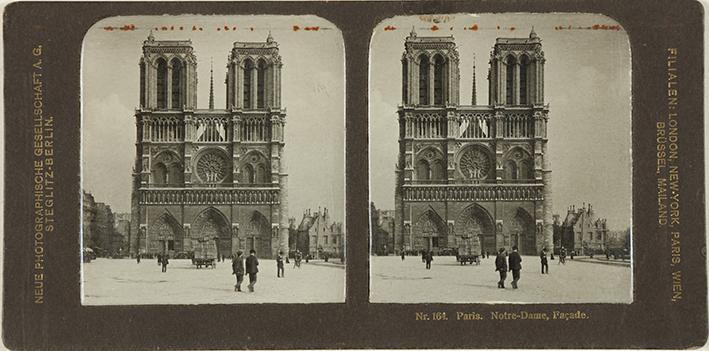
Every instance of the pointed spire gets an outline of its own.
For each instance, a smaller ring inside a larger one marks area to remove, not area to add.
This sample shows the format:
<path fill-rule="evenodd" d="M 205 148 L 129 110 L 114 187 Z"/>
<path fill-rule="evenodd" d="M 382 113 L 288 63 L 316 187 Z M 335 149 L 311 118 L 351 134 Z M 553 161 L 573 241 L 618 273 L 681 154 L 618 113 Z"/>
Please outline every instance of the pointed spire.
<path fill-rule="evenodd" d="M 210 61 L 210 86 L 209 105 L 209 109 L 212 110 L 214 109 L 214 99 L 213 80 L 213 58 L 211 58 Z"/>
<path fill-rule="evenodd" d="M 476 58 L 474 53 L 473 58 L 473 73 L 472 98 L 472 105 L 477 105 L 477 100 L 476 81 Z"/>
<path fill-rule="evenodd" d="M 147 38 L 149 42 L 153 42 L 155 39 L 154 34 L 153 36 L 153 31 L 151 28 L 150 31 L 148 38 Z"/>
<path fill-rule="evenodd" d="M 410 34 L 410 37 L 416 37 L 417 35 L 416 30 L 415 32 L 415 27 L 413 24 L 412 27 Z"/>
<path fill-rule="evenodd" d="M 269 28 L 268 35 L 266 41 L 268 43 L 272 43 L 274 40 L 271 33 L 271 31 Z"/>
<path fill-rule="evenodd" d="M 534 26 L 533 25 L 530 33 L 529 36 L 530 39 L 534 39 L 538 38 L 538 36 L 534 30 Z"/>

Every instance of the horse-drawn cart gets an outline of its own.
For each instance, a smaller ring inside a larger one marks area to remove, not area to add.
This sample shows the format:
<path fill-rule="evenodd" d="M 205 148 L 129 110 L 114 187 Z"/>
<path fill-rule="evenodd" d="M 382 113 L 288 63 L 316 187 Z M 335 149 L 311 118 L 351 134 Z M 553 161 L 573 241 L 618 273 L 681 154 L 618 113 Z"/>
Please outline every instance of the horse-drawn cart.
<path fill-rule="evenodd" d="M 459 241 L 458 253 L 456 257 L 458 262 L 462 265 L 469 263 L 478 265 L 480 264 L 481 246 L 480 239 L 476 235 L 471 237 L 463 237 L 461 241 Z"/>
<path fill-rule="evenodd" d="M 196 266 L 196 268 L 207 267 L 216 268 L 217 247 L 214 239 L 192 239 L 192 245 L 193 251 L 192 264 Z"/>

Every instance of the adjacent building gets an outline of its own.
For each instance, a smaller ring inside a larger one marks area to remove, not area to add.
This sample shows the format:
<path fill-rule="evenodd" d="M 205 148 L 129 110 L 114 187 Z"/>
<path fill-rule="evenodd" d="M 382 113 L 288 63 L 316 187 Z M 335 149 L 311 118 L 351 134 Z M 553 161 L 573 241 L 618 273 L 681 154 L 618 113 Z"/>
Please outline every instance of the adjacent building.
<path fill-rule="evenodd" d="M 280 250 L 287 251 L 289 230 L 287 211 L 287 176 L 284 165 L 284 130 L 286 113 L 281 104 L 281 59 L 277 43 L 270 34 L 264 42 L 234 42 L 227 61 L 226 90 L 226 107 L 219 109 L 214 108 L 213 80 L 210 76 L 209 108 L 197 108 L 197 59 L 190 40 L 156 40 L 152 33 L 143 43 L 139 66 L 139 105 L 135 112 L 136 134 L 136 159 L 134 168 L 131 222 L 130 253 L 170 254 L 192 251 L 193 240 L 216 240 L 219 254 L 227 257 L 238 250 L 247 251 L 254 249 L 259 257 L 273 257 Z"/>
<path fill-rule="evenodd" d="M 345 238 L 342 223 L 333 221 L 327 208 L 313 212 L 309 209 L 304 212 L 303 217 L 297 228 L 297 240 L 296 249 L 315 258 L 322 258 L 324 254 L 330 257 L 344 257 L 344 244 Z"/>
<path fill-rule="evenodd" d="M 473 93 L 471 105 L 462 105 L 459 94 L 459 53 L 453 36 L 421 37 L 413 30 L 405 40 L 402 58 L 402 102 L 398 109 L 399 133 L 399 154 L 396 172 L 394 243 L 396 250 L 431 250 L 435 253 L 446 248 L 454 249 L 478 236 L 484 251 L 493 251 L 501 247 L 518 246 L 522 254 L 535 255 L 544 247 L 552 247 L 553 227 L 551 209 L 551 174 L 547 154 L 548 105 L 544 101 L 544 54 L 541 40 L 533 30 L 526 38 L 497 38 L 491 52 L 488 71 L 489 99 L 487 104 L 477 105 L 475 76 L 473 72 Z"/>
<path fill-rule="evenodd" d="M 583 203 L 578 209 L 574 206 L 568 207 L 566 216 L 562 222 L 560 222 L 559 216 L 555 216 L 555 234 L 554 241 L 557 248 L 563 247 L 568 250 L 572 250 L 579 255 L 601 254 L 605 252 L 608 247 L 609 239 L 609 232 L 605 218 L 599 218 L 593 209 L 592 205 Z"/>
<path fill-rule="evenodd" d="M 395 252 L 394 234 L 395 220 L 395 212 L 392 210 L 385 210 L 377 209 L 372 202 L 371 207 L 371 226 L 372 234 L 371 253 L 377 255 L 387 255 Z"/>

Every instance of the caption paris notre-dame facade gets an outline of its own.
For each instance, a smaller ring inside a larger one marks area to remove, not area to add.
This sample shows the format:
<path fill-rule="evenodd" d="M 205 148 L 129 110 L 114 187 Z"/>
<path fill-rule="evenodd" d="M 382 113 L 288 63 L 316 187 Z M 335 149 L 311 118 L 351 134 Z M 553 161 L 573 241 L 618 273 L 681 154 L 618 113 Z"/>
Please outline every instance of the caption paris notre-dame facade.
<path fill-rule="evenodd" d="M 399 154 L 396 173 L 394 246 L 400 250 L 431 250 L 435 253 L 446 248 L 454 249 L 473 239 L 479 239 L 482 250 L 492 252 L 501 247 L 518 246 L 522 254 L 535 255 L 544 248 L 552 249 L 553 223 L 551 209 L 551 173 L 547 157 L 547 138 L 548 106 L 544 102 L 544 56 L 540 39 L 533 29 L 528 38 L 497 38 L 489 60 L 489 101 L 487 105 L 477 105 L 475 79 L 471 106 L 460 105 L 458 51 L 453 37 L 419 37 L 413 30 L 406 39 L 402 61 L 402 105 L 398 108 L 399 128 Z"/>
<path fill-rule="evenodd" d="M 229 256 L 237 251 L 255 249 L 259 257 L 274 257 L 280 250 L 288 252 L 287 176 L 283 164 L 285 111 L 281 106 L 281 61 L 277 44 L 270 35 L 265 42 L 235 42 L 228 58 L 226 85 L 226 109 L 214 109 L 213 78 L 210 77 L 209 109 L 197 109 L 197 87 L 196 60 L 190 40 L 155 40 L 152 33 L 143 44 L 143 54 L 140 60 L 140 106 L 136 110 L 136 160 L 134 168 L 131 219 L 131 232 L 138 234 L 131 239 L 130 252 L 151 254 L 190 251 L 193 242 L 201 240 L 215 240 L 219 255 Z"/>

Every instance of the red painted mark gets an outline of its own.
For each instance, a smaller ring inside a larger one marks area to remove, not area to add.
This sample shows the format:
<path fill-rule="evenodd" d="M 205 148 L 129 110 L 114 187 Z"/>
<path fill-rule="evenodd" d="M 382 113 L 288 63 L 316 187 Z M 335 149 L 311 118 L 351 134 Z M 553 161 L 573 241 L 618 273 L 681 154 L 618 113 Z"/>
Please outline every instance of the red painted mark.
<path fill-rule="evenodd" d="M 314 26 L 312 27 L 305 27 L 304 30 L 309 31 L 317 31 L 321 28 L 318 26 Z"/>
<path fill-rule="evenodd" d="M 470 28 L 471 30 L 476 31 L 478 30 L 478 26 L 479 25 L 475 24 L 471 27 Z"/>
<path fill-rule="evenodd" d="M 435 31 L 439 30 L 439 27 L 435 25 L 433 25 L 430 29 L 431 31 Z"/>
<path fill-rule="evenodd" d="M 293 31 L 297 31 L 301 29 L 300 28 L 298 25 L 294 25 L 293 27 Z"/>
<path fill-rule="evenodd" d="M 104 30 L 109 31 L 113 31 L 113 27 L 107 26 L 103 28 Z"/>
<path fill-rule="evenodd" d="M 385 31 L 389 31 L 396 30 L 396 27 L 395 26 L 387 25 L 384 29 Z"/>
<path fill-rule="evenodd" d="M 513 31 L 517 28 L 513 27 L 508 28 L 511 30 L 509 31 Z"/>
<path fill-rule="evenodd" d="M 165 26 L 164 26 L 160 28 L 162 29 L 160 30 L 166 31 L 169 29 Z"/>
<path fill-rule="evenodd" d="M 122 31 L 131 31 L 135 30 L 135 25 L 131 24 L 125 24 L 127 25 L 123 25 L 120 29 Z"/>

